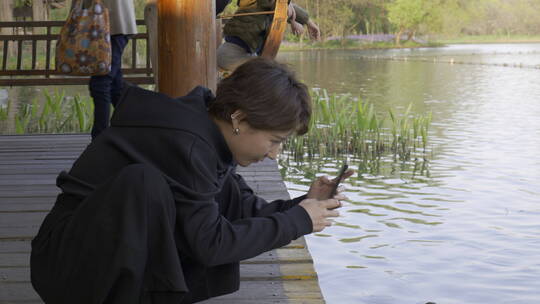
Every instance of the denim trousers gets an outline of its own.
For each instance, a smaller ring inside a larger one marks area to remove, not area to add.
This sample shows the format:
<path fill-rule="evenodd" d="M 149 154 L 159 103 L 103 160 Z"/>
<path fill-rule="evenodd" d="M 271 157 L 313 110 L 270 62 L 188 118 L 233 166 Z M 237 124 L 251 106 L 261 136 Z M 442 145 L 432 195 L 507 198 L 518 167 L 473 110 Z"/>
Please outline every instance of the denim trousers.
<path fill-rule="evenodd" d="M 127 44 L 129 37 L 128 35 L 119 34 L 111 36 L 111 46 L 112 50 L 111 67 L 110 73 L 106 75 L 92 76 L 89 83 L 89 90 L 94 103 L 94 122 L 91 133 L 92 139 L 96 137 L 105 129 L 109 126 L 110 114 L 110 105 L 116 106 L 122 91 L 122 81 L 121 62 L 123 50 Z"/>

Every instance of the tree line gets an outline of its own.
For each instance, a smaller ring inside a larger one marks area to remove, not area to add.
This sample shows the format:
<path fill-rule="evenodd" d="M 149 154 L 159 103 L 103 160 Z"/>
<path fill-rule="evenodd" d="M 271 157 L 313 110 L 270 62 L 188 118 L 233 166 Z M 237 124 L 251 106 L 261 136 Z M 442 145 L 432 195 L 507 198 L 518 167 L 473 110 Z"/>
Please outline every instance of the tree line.
<path fill-rule="evenodd" d="M 307 9 L 311 16 L 320 26 L 323 38 L 334 37 L 338 38 L 352 35 L 395 34 L 397 38 L 406 35 L 410 38 L 416 35 L 435 35 L 450 36 L 473 35 L 540 35 L 540 0 L 292 0 Z M 12 21 L 11 11 L 18 8 L 27 7 L 37 20 L 48 20 L 48 11 L 57 11 L 57 15 L 64 19 L 71 0 L 1 0 L 0 21 Z M 147 0 L 134 0 L 138 17 L 141 18 Z M 233 0 L 229 8 L 233 8 L 237 0 Z"/>
<path fill-rule="evenodd" d="M 296 0 L 296 3 L 308 10 L 311 16 L 319 25 L 323 31 L 323 37 L 344 37 L 348 35 L 392 33 L 399 37 L 405 33 L 409 36 L 420 35 L 438 35 L 449 36 L 472 35 L 540 35 L 540 0 L 331 0 Z"/>

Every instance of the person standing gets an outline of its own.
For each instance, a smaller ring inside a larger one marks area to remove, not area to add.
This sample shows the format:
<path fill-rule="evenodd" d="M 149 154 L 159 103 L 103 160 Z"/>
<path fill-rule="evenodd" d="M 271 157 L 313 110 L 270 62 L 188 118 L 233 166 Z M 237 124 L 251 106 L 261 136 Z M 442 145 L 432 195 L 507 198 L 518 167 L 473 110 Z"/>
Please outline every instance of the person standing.
<path fill-rule="evenodd" d="M 220 69 L 228 71 L 232 71 L 245 62 L 253 58 L 262 54 L 265 41 L 270 31 L 273 15 L 243 15 L 235 16 L 226 23 L 224 27 L 223 32 L 225 42 L 218 47 L 217 54 L 217 64 Z M 309 17 L 308 12 L 296 4 L 289 2 L 287 16 L 292 32 L 296 35 L 302 34 L 305 26 L 307 27 L 310 37 L 315 40 L 320 39 L 320 31 L 318 26 Z M 238 8 L 235 14 L 247 14 L 274 10 L 276 5 L 276 0 L 238 0 Z"/>
<path fill-rule="evenodd" d="M 133 0 L 103 0 L 104 5 L 109 9 L 111 44 L 112 51 L 111 70 L 108 75 L 92 76 L 89 83 L 89 90 L 94 103 L 94 122 L 91 133 L 92 139 L 96 138 L 101 132 L 109 126 L 110 114 L 110 105 L 116 106 L 122 91 L 122 74 L 121 69 L 123 52 L 128 42 L 130 36 L 137 33 L 135 13 Z"/>

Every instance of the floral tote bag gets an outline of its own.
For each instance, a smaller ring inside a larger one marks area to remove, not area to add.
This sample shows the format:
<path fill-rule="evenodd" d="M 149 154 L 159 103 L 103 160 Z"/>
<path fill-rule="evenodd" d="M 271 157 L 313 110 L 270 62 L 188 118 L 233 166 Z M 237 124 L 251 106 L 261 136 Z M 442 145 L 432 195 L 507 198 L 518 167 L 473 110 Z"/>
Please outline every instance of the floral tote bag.
<path fill-rule="evenodd" d="M 111 69 L 111 45 L 110 40 L 109 17 L 108 9 L 104 6 L 101 0 L 92 0 L 89 6 L 83 7 L 83 0 L 73 0 L 76 1 L 70 14 L 66 22 L 62 28 L 60 34 L 56 47 L 56 69 L 61 74 L 78 76 L 104 75 L 109 73 Z"/>

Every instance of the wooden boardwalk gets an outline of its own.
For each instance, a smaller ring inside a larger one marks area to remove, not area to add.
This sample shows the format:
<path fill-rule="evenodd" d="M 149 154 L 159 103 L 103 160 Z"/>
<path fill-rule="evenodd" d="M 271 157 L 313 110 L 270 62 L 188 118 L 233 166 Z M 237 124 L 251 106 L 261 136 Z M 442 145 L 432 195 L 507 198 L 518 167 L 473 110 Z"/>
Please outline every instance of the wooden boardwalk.
<path fill-rule="evenodd" d="M 85 134 L 75 135 L 46 135 L 0 136 L 0 303 L 43 303 L 31 286 L 29 276 L 30 241 L 37 231 L 44 217 L 51 208 L 59 189 L 55 185 L 56 176 L 60 171 L 69 169 L 76 158 L 89 142 L 89 136 Z M 305 240 L 301 238 L 282 248 L 262 254 L 241 264 L 241 290 L 233 294 L 209 300 L 203 303 L 324 303 L 310 255 L 306 247 Z M 266 161 L 260 164 L 239 170 L 250 185 L 258 194 L 268 200 L 289 197 L 275 162 Z"/>

